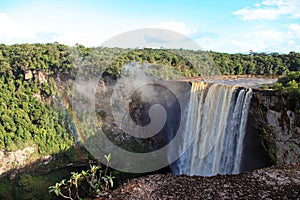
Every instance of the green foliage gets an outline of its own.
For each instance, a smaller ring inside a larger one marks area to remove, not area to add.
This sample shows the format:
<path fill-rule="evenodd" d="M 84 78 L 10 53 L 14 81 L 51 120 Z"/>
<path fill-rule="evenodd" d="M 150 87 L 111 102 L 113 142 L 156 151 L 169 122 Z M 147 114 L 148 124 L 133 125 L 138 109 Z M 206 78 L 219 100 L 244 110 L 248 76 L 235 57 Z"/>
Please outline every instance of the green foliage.
<path fill-rule="evenodd" d="M 23 168 L 17 172 L 17 170 L 11 170 L 8 172 L 8 176 L 0 176 L 0 199 L 16 199 L 20 200 L 45 199 L 54 199 L 52 195 L 49 192 L 48 187 L 54 183 L 66 178 L 69 177 L 70 172 L 80 170 L 84 167 L 75 165 L 77 162 L 86 160 L 89 155 L 84 147 L 72 147 L 65 151 L 60 152 L 56 154 L 50 156 L 54 159 L 47 160 L 44 162 L 39 161 L 33 162 Z M 70 166 L 65 166 L 71 162 L 75 164 Z"/>
<path fill-rule="evenodd" d="M 283 92 L 288 92 L 290 96 L 295 97 L 299 95 L 300 93 L 300 71 L 296 71 L 298 72 L 290 72 L 284 77 L 279 79 L 277 83 L 275 83 L 273 88 L 276 90 Z"/>
<path fill-rule="evenodd" d="M 0 181 L 0 199 L 14 200 L 12 199 L 14 199 L 12 195 L 14 190 L 14 186 L 12 182 L 12 181 L 5 177 L 6 178 L 1 178 Z"/>
<path fill-rule="evenodd" d="M 0 148 L 13 151 L 33 144 L 37 144 L 39 152 L 42 155 L 58 152 L 67 148 L 74 143 L 69 124 L 66 119 L 66 112 L 60 111 L 55 98 L 58 92 L 55 80 L 60 74 L 68 74 L 70 78 L 75 78 L 77 65 L 71 65 L 76 63 L 76 55 L 81 57 L 86 68 L 83 72 L 88 75 L 99 75 L 105 73 L 117 78 L 124 72 L 124 65 L 135 62 L 140 68 L 146 65 L 151 67 L 151 73 L 157 76 L 169 79 L 180 77 L 189 77 L 203 75 L 219 75 L 218 70 L 223 74 L 275 74 L 279 75 L 289 73 L 287 77 L 275 84 L 274 88 L 283 91 L 294 93 L 299 91 L 299 74 L 288 72 L 300 70 L 300 54 L 295 52 L 284 54 L 273 53 L 269 54 L 263 53 L 233 54 L 177 49 L 153 49 L 149 48 L 143 49 L 97 48 L 89 48 L 79 45 L 71 48 L 60 44 L 25 44 L 8 46 L 0 44 Z M 98 112 L 99 116 L 104 119 L 107 115 L 103 112 Z M 46 81 L 40 80 L 39 73 L 46 77 Z M 65 92 L 70 96 L 72 92 L 68 87 Z"/>
<path fill-rule="evenodd" d="M 290 71 L 296 71 L 300 70 L 300 54 L 293 52 L 286 54 L 271 53 L 271 54 L 250 52 L 250 54 L 232 54 L 212 52 L 202 51 L 197 51 L 178 49 L 153 49 L 149 48 L 141 49 L 100 48 L 89 49 L 81 47 L 80 50 L 81 51 L 80 55 L 84 57 L 86 67 L 85 74 L 97 74 L 97 70 L 102 69 L 101 73 L 105 72 L 115 77 L 120 77 L 124 70 L 124 65 L 134 63 L 138 66 L 146 66 L 147 68 L 151 68 L 151 72 L 156 76 L 168 79 L 172 78 L 181 77 L 207 76 L 211 75 L 232 74 L 277 75 L 283 75 Z"/>
<path fill-rule="evenodd" d="M 22 45 L 0 46 L 0 126 L 0 149 L 4 149 L 12 151 L 36 144 L 40 155 L 45 155 L 58 152 L 70 147 L 75 143 L 71 133 L 69 125 L 65 123 L 65 113 L 60 110 L 52 99 L 56 94 L 56 85 L 54 80 L 57 74 L 70 69 L 70 61 L 68 61 L 68 47 L 61 45 L 48 44 L 44 45 L 40 44 L 31 45 L 27 44 Z M 39 73 L 46 77 L 46 81 L 39 79 Z M 26 72 L 30 75 L 25 79 Z"/>
<path fill-rule="evenodd" d="M 269 89 L 269 85 L 265 84 L 264 84 L 260 87 L 265 90 L 268 89 Z"/>
<path fill-rule="evenodd" d="M 109 155 L 105 156 L 106 161 L 107 161 L 105 170 L 103 172 L 100 167 L 101 166 L 90 165 L 90 169 L 86 171 L 83 169 L 81 173 L 75 172 L 71 172 L 71 176 L 68 181 L 64 179 L 54 185 L 49 187 L 49 192 L 53 193 L 57 196 L 60 196 L 66 199 L 82 199 L 82 197 L 87 198 L 92 198 L 99 197 L 107 195 L 108 191 L 113 188 L 114 184 L 113 180 L 114 178 L 110 172 L 108 175 L 108 165 L 110 161 L 111 156 Z M 89 193 L 85 193 L 86 189 Z"/>
<path fill-rule="evenodd" d="M 272 54 L 250 52 L 250 54 L 234 54 L 218 53 L 212 52 L 212 56 L 214 60 L 216 66 L 220 69 L 222 74 L 245 74 L 268 75 L 283 75 L 290 71 L 300 71 L 300 53 L 290 52 L 289 54 L 285 54 L 271 53 Z"/>
<path fill-rule="evenodd" d="M 113 74 L 117 76 L 121 76 L 122 68 L 125 64 L 134 62 L 141 63 L 146 63 L 158 66 L 159 75 L 164 70 L 163 65 L 168 67 L 167 71 L 169 72 L 176 71 L 180 76 L 189 77 L 204 75 L 237 74 L 235 75 L 244 74 L 267 75 L 283 75 L 290 71 L 296 71 L 300 70 L 300 54 L 293 52 L 286 54 L 271 53 L 271 54 L 250 52 L 250 54 L 232 54 L 212 52 L 186 50 L 147 49 L 123 50 L 114 48 L 111 54 L 118 58 L 105 70 L 110 74 Z"/>
<path fill-rule="evenodd" d="M 283 83 L 277 82 L 273 85 L 273 89 L 278 91 L 283 92 L 284 90 L 284 86 L 281 84 Z"/>
<path fill-rule="evenodd" d="M 50 195 L 48 191 L 48 187 L 61 179 L 65 178 L 68 173 L 69 175 L 69 169 L 63 168 L 54 170 L 49 173 L 45 174 L 44 172 L 38 173 L 37 172 L 31 173 L 22 172 L 16 175 L 15 179 L 11 179 L 5 176 L 0 177 L 0 199 L 5 199 L 11 200 L 15 199 L 22 200 L 29 200 L 36 199 L 34 200 L 43 199 L 53 199 L 51 193 Z"/>
<path fill-rule="evenodd" d="M 88 77 L 98 76 L 103 73 L 115 78 L 119 78 L 124 71 L 124 64 L 137 63 L 139 67 L 151 67 L 151 73 L 159 77 L 170 79 L 178 77 L 190 77 L 202 75 L 235 74 L 250 74 L 287 75 L 276 83 L 273 88 L 283 92 L 289 92 L 291 97 L 297 97 L 300 89 L 300 54 L 295 52 L 287 54 L 270 53 L 272 54 L 250 52 L 249 54 L 233 54 L 177 49 L 131 49 L 109 48 L 87 48 L 81 45 L 70 47 L 59 44 L 34 44 L 8 45 L 0 44 L 0 149 L 12 151 L 36 144 L 38 148 L 38 156 L 53 154 L 67 150 L 74 144 L 74 139 L 71 133 L 71 126 L 67 118 L 67 113 L 59 107 L 57 96 L 58 90 L 56 83 L 57 78 L 64 74 L 71 79 L 75 79 L 77 70 L 76 56 L 81 57 L 86 67 L 83 73 Z M 89 188 L 89 193 L 95 196 L 104 195 L 109 188 L 113 186 L 113 177 L 107 174 L 107 169 L 103 172 L 99 167 L 91 166 L 90 170 L 72 174 L 70 180 L 58 183 L 52 188 L 54 193 L 78 199 L 81 193 L 80 186 Z M 42 196 L 40 191 L 50 186 L 44 176 L 20 175 L 17 183 L 4 180 L 0 180 L 0 199 L 5 199 L 7 190 L 12 193 L 15 189 L 13 184 L 18 185 L 21 195 L 16 199 L 31 199 L 39 196 L 46 199 L 50 196 Z M 97 113 L 103 119 L 108 118 L 103 110 Z M 71 160 L 76 160 L 72 151 L 66 156 Z M 69 88 L 64 88 L 67 95 L 71 96 L 73 91 Z M 46 81 L 40 79 L 38 74 L 42 74 L 46 77 Z M 88 119 L 88 114 L 83 113 L 82 117 Z M 110 157 L 106 157 L 109 163 Z"/>
<path fill-rule="evenodd" d="M 122 68 L 125 64 L 137 63 L 143 66 L 142 64 L 148 64 L 147 68 L 148 67 L 152 67 L 152 73 L 160 77 L 165 78 L 174 78 L 174 75 L 185 77 L 199 76 L 200 72 L 191 64 L 189 60 L 181 56 L 181 52 L 178 52 L 178 50 L 154 49 L 147 48 L 145 49 L 135 49 L 130 51 L 127 49 L 117 57 L 106 69 L 109 74 L 113 74 L 119 77 L 121 76 Z M 203 61 L 201 65 L 206 65 Z"/>

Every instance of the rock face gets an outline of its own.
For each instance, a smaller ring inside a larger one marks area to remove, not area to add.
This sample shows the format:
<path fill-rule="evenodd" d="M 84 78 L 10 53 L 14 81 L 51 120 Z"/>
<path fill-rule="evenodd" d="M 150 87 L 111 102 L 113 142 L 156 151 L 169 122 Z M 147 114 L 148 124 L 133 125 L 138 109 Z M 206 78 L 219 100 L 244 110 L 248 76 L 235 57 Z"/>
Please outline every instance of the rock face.
<path fill-rule="evenodd" d="M 288 165 L 257 170 L 253 172 L 248 172 L 236 175 L 219 175 L 211 177 L 189 176 L 184 175 L 178 176 L 174 176 L 169 174 L 165 175 L 158 174 L 134 179 L 123 185 L 112 193 L 111 195 L 113 199 L 128 199 L 132 200 L 137 199 L 190 199 L 270 199 L 300 199 L 300 163 Z"/>
<path fill-rule="evenodd" d="M 30 70 L 25 70 L 24 74 L 25 78 L 24 76 L 25 80 L 27 80 L 34 78 L 33 77 L 32 71 Z"/>
<path fill-rule="evenodd" d="M 39 71 L 36 77 L 39 82 L 40 83 L 47 82 L 47 80 L 45 74 L 43 72 Z"/>
<path fill-rule="evenodd" d="M 252 102 L 250 108 L 250 114 L 254 121 L 253 123 L 261 139 L 261 141 L 269 154 L 274 163 L 278 165 L 288 163 L 300 162 L 300 114 L 299 109 L 300 99 L 283 94 L 280 94 L 273 91 L 254 91 Z"/>
<path fill-rule="evenodd" d="M 26 163 L 27 165 L 30 158 L 31 153 L 32 154 L 36 151 L 36 147 L 35 145 L 32 147 L 27 147 L 21 150 L 18 150 L 14 152 L 5 152 L 2 150 L 0 150 L 0 175 L 12 169 L 17 169 L 26 165 Z"/>

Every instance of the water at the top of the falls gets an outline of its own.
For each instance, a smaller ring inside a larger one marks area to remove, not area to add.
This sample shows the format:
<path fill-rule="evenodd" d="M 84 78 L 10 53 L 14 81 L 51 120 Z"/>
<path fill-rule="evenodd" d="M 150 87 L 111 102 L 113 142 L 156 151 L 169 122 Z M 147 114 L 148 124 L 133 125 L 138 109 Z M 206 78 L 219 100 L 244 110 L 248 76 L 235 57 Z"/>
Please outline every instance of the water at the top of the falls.
<path fill-rule="evenodd" d="M 278 80 L 277 78 L 263 77 L 242 77 L 244 76 L 238 77 L 240 76 L 232 77 L 228 76 L 222 77 L 217 77 L 206 77 L 205 80 L 206 83 L 221 84 L 223 84 L 229 86 L 241 87 L 248 88 L 259 88 L 263 86 L 264 85 L 274 84 Z"/>
<path fill-rule="evenodd" d="M 180 151 L 186 148 L 187 145 L 191 145 L 188 149 L 176 162 L 171 165 L 172 172 L 175 174 L 184 174 L 209 176 L 219 174 L 232 174 L 239 173 L 243 147 L 243 141 L 245 134 L 245 130 L 250 102 L 252 93 L 250 89 L 245 89 L 226 85 L 214 84 L 208 84 L 201 82 L 193 82 L 191 90 L 189 104 L 187 108 L 186 116 L 184 120 L 185 126 L 181 144 L 173 149 Z M 192 144 L 188 143 L 193 140 Z"/>

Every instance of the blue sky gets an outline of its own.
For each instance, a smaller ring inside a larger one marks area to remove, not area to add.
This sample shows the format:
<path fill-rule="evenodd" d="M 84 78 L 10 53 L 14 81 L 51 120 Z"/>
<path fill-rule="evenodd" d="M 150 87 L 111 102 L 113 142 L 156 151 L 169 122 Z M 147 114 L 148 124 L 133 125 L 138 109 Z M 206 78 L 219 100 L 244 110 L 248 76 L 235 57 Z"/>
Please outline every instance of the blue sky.
<path fill-rule="evenodd" d="M 281 52 L 300 51 L 300 0 L 195 0 L 191 1 L 151 0 L 77 0 L 60 0 L 0 0 L 0 43 L 10 44 L 19 43 L 36 43 L 57 42 L 69 45 L 82 44 L 86 46 L 99 46 L 103 42 L 112 37 L 123 32 L 141 28 L 166 28 L 184 34 L 198 43 L 203 49 L 224 52 L 247 52 L 251 50 L 259 52 Z"/>

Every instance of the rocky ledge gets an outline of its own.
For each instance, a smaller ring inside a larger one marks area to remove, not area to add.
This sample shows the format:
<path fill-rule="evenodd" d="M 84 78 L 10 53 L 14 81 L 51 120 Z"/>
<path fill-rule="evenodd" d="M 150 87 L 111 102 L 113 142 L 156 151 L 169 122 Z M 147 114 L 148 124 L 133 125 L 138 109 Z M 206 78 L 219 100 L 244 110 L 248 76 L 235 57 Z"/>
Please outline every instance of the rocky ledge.
<path fill-rule="evenodd" d="M 300 199 L 300 163 L 298 163 L 256 170 L 252 172 L 248 172 L 236 175 L 219 175 L 211 177 L 189 176 L 186 175 L 176 176 L 169 174 L 158 174 L 134 179 L 123 185 L 117 189 L 110 195 L 112 199 L 148 199 L 226 199 Z"/>

